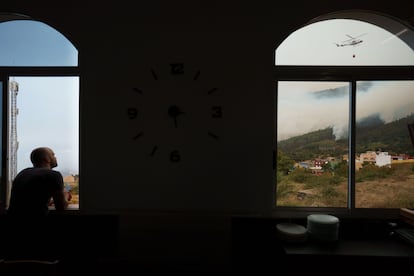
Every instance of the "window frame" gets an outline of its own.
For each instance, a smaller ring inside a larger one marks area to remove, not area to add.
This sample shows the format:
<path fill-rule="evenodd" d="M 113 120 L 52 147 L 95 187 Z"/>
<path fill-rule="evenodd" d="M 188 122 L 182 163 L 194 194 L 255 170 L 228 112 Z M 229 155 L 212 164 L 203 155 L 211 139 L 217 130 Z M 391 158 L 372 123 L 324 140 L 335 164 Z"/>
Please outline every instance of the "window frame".
<path fill-rule="evenodd" d="M 0 23 L 11 21 L 16 21 L 20 20 L 37 22 L 45 24 L 64 36 L 73 46 L 77 52 L 77 65 L 67 66 L 0 66 L 0 81 L 2 84 L 2 96 L 1 127 L 2 134 L 1 147 L 1 155 L 0 159 L 1 165 L 0 188 L 0 213 L 3 213 L 7 211 L 11 187 L 9 187 L 8 181 L 9 177 L 8 170 L 9 135 L 9 111 L 8 107 L 9 101 L 9 81 L 12 76 L 27 77 L 77 77 L 79 80 L 78 94 L 79 92 L 79 100 L 78 104 L 79 108 L 79 132 L 78 136 L 79 146 L 79 174 L 80 176 L 81 164 L 81 113 L 80 109 L 81 93 L 80 54 L 77 46 L 63 33 L 48 23 L 41 20 L 37 20 L 29 16 L 24 14 L 4 12 L 0 12 Z M 75 210 L 80 210 L 81 206 L 81 200 L 79 197 L 79 207 Z"/>
<path fill-rule="evenodd" d="M 414 66 L 312 66 L 274 65 L 275 116 L 274 120 L 275 132 L 274 143 L 275 147 L 274 151 L 277 159 L 277 143 L 276 139 L 277 135 L 278 85 L 278 81 L 339 81 L 348 82 L 350 86 L 349 131 L 349 160 L 354 160 L 353 162 L 349 162 L 348 197 L 348 204 L 347 208 L 326 207 L 280 207 L 276 206 L 277 195 L 276 162 L 274 167 L 275 171 L 273 185 L 273 215 L 280 217 L 304 217 L 313 213 L 329 213 L 343 217 L 362 218 L 387 218 L 394 219 L 399 217 L 400 209 L 370 208 L 355 208 L 355 116 L 356 103 L 355 99 L 356 91 L 356 83 L 359 81 L 392 81 L 399 80 L 403 81 L 407 80 L 414 81 Z"/>
<path fill-rule="evenodd" d="M 80 98 L 81 94 L 80 83 L 79 53 L 78 54 L 78 66 L 40 66 L 32 67 L 28 66 L 24 67 L 12 67 L 10 66 L 0 67 L 0 82 L 2 82 L 2 139 L 1 168 L 0 195 L 0 213 L 4 212 L 8 207 L 8 202 L 10 195 L 10 188 L 7 182 L 8 178 L 8 154 L 7 156 L 9 142 L 8 121 L 9 123 L 8 104 L 9 98 L 8 87 L 8 83 L 11 77 L 15 76 L 24 77 L 57 77 L 61 76 L 74 77 L 79 77 L 79 107 L 80 105 Z M 81 142 L 80 138 L 81 127 L 80 110 L 79 112 L 79 173 L 80 175 L 80 154 Z M 79 197 L 79 208 L 75 210 L 81 210 L 81 200 Z"/>

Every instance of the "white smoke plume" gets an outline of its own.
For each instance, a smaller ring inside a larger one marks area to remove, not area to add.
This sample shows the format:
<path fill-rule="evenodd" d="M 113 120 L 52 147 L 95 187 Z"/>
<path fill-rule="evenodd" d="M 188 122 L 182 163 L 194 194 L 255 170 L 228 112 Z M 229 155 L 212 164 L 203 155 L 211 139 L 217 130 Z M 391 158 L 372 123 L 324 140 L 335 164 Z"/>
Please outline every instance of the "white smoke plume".
<path fill-rule="evenodd" d="M 337 139 L 344 138 L 348 134 L 349 111 L 349 86 L 347 82 L 282 82 L 278 84 L 277 139 L 279 141 L 329 127 L 333 128 L 333 133 Z M 379 118 L 386 123 L 405 117 L 414 113 L 414 81 L 377 81 L 373 82 L 357 82 L 357 96 L 356 101 L 357 109 L 356 118 L 357 122 L 373 115 L 379 115 Z"/>

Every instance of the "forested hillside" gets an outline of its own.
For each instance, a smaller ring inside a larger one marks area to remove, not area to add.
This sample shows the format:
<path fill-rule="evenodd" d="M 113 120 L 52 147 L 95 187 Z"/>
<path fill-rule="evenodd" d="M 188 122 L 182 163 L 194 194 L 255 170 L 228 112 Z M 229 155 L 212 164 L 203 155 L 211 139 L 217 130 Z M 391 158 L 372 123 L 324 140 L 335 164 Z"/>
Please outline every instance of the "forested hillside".
<path fill-rule="evenodd" d="M 356 154 L 368 151 L 374 151 L 379 150 L 389 152 L 389 154 L 408 154 L 414 157 L 414 148 L 411 142 L 407 125 L 414 122 L 414 114 L 409 116 L 386 124 L 377 117 L 370 117 L 358 123 L 356 129 Z M 316 155 L 337 156 L 348 153 L 348 139 L 335 139 L 332 128 L 327 128 L 291 138 L 278 142 L 278 150 L 283 152 L 289 155 L 289 157 L 297 161 L 311 159 Z"/>

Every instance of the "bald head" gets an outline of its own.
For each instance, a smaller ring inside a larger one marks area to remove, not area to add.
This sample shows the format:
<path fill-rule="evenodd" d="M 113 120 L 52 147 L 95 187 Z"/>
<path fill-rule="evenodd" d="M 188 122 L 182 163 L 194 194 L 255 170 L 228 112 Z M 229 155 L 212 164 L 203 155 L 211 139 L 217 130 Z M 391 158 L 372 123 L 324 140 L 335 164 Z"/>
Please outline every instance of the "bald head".
<path fill-rule="evenodd" d="M 40 147 L 35 149 L 31 152 L 30 159 L 34 167 L 40 167 L 53 168 L 57 166 L 57 163 L 54 151 L 47 147 Z"/>

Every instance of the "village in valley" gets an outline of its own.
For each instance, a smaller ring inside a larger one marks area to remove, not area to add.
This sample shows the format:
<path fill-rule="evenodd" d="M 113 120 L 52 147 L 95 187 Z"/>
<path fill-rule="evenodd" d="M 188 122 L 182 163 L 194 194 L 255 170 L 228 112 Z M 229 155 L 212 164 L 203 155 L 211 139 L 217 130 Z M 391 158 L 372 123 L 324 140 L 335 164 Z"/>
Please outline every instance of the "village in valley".
<path fill-rule="evenodd" d="M 355 163 L 355 168 L 357 171 L 362 168 L 363 164 L 373 164 L 379 167 L 386 167 L 391 168 L 392 164 L 403 163 L 414 163 L 414 157 L 406 154 L 392 155 L 391 156 L 388 152 L 384 152 L 379 150 L 380 151 L 369 151 L 360 154 L 356 156 Z M 348 162 L 348 154 L 342 155 L 342 160 L 337 160 L 337 158 L 333 157 L 318 158 L 310 160 L 303 161 L 295 163 L 294 168 L 300 168 L 309 169 L 312 174 L 319 175 L 323 173 L 326 168 L 332 168 L 339 162 L 343 160 Z"/>

